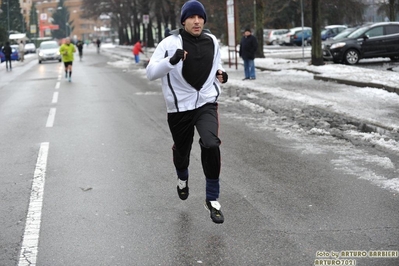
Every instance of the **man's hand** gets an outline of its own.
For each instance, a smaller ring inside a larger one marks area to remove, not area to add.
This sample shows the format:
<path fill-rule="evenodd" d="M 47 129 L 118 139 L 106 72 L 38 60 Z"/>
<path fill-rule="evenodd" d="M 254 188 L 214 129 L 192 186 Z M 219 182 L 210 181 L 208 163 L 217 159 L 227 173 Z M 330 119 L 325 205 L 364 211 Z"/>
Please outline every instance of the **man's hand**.
<path fill-rule="evenodd" d="M 223 70 L 218 70 L 216 74 L 216 76 L 219 81 L 219 82 L 224 83 L 226 83 L 228 79 L 228 77 L 227 73 L 222 71 Z"/>
<path fill-rule="evenodd" d="M 185 55 L 188 53 L 186 52 L 185 51 L 181 49 L 177 49 L 174 55 L 170 58 L 169 62 L 173 65 L 176 65 L 179 61 L 183 59 L 183 60 L 185 59 Z"/>

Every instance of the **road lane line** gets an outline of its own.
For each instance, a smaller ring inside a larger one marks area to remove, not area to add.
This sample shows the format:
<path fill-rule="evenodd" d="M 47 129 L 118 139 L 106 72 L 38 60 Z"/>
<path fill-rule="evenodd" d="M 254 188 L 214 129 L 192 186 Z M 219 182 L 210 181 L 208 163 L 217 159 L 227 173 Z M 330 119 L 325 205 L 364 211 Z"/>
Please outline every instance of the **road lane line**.
<path fill-rule="evenodd" d="M 53 127 L 54 121 L 55 120 L 56 108 L 51 108 L 49 114 L 46 125 L 46 127 Z"/>
<path fill-rule="evenodd" d="M 60 88 L 60 84 L 59 80 L 56 84 L 55 89 L 59 89 Z"/>
<path fill-rule="evenodd" d="M 30 199 L 23 238 L 21 248 L 18 266 L 35 266 L 37 258 L 38 250 L 39 237 L 41 221 L 41 216 L 43 201 L 44 188 L 48 154 L 49 146 L 49 142 L 43 142 L 41 144 L 35 169 L 32 184 Z"/>
<path fill-rule="evenodd" d="M 53 104 L 58 102 L 58 100 L 59 92 L 54 92 L 52 102 Z"/>

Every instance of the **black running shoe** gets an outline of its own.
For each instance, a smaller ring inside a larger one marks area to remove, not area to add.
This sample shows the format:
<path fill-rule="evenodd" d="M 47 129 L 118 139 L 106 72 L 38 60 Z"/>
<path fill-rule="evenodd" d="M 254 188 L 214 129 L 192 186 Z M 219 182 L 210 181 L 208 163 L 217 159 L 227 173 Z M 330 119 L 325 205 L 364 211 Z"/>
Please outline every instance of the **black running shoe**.
<path fill-rule="evenodd" d="M 210 217 L 214 223 L 216 223 L 220 224 L 224 222 L 224 217 L 220 209 L 221 209 L 221 206 L 219 202 L 217 201 L 206 201 L 205 203 L 205 207 L 210 213 Z"/>
<path fill-rule="evenodd" d="M 178 179 L 177 190 L 178 195 L 181 200 L 186 200 L 188 198 L 189 194 L 188 180 L 182 180 Z"/>

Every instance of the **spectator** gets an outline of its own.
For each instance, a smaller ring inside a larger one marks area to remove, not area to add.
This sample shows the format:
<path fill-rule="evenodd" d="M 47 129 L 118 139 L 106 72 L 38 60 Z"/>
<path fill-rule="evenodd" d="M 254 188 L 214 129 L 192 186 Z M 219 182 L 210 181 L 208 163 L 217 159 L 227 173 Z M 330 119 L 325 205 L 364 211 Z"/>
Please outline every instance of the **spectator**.
<path fill-rule="evenodd" d="M 258 47 L 258 43 L 256 37 L 252 35 L 252 33 L 250 29 L 245 29 L 244 35 L 241 40 L 239 54 L 242 58 L 244 62 L 244 66 L 245 78 L 242 80 L 252 80 L 256 79 L 255 69 L 255 65 L 254 61 L 256 52 Z"/>

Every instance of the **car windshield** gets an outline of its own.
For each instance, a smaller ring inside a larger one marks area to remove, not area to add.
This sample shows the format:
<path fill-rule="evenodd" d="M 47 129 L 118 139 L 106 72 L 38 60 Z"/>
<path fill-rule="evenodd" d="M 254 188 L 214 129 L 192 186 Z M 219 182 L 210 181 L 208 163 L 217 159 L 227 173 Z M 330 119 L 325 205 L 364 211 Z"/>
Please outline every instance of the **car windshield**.
<path fill-rule="evenodd" d="M 334 40 L 338 40 L 343 39 L 347 37 L 349 36 L 347 35 L 349 35 L 356 29 L 350 29 L 352 28 L 348 29 L 347 29 L 343 31 L 334 37 L 333 38 Z"/>
<path fill-rule="evenodd" d="M 350 38 L 358 38 L 362 36 L 368 29 L 369 31 L 369 27 L 362 27 L 358 29 L 353 32 L 346 37 Z"/>
<path fill-rule="evenodd" d="M 58 48 L 58 44 L 56 43 L 42 43 L 41 45 L 41 49 L 53 49 Z"/>
<path fill-rule="evenodd" d="M 327 34 L 325 33 L 329 30 L 327 29 L 323 29 L 321 32 L 322 35 Z"/>

